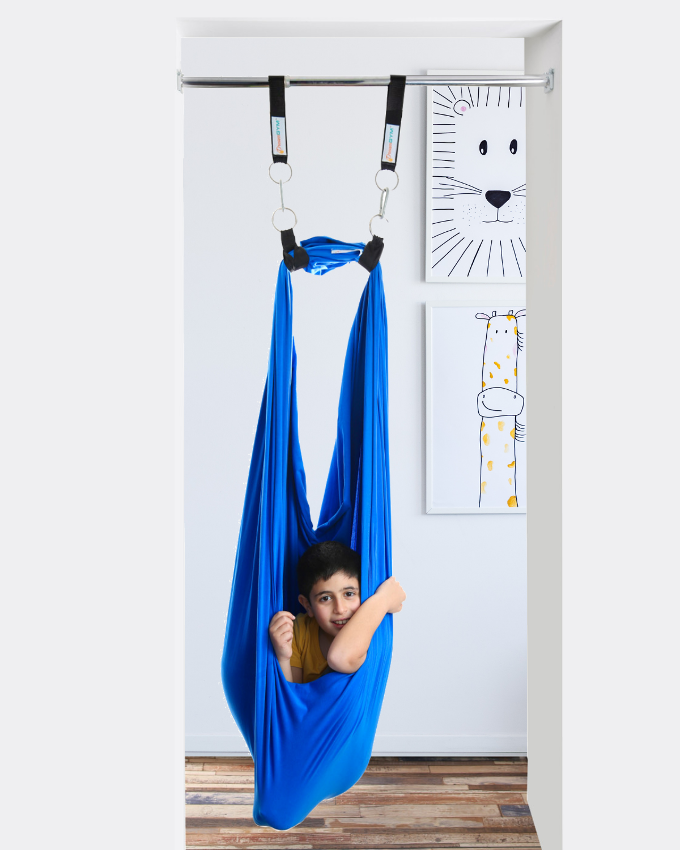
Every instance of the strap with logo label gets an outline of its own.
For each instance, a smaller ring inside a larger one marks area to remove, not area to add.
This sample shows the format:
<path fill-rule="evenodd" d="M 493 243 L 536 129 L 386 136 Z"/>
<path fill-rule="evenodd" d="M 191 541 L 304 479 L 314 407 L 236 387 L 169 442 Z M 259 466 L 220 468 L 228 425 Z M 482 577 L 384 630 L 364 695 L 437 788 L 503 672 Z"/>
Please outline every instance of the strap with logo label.
<path fill-rule="evenodd" d="M 381 163 L 381 169 L 394 171 L 396 167 L 401 122 L 406 81 L 406 76 L 398 75 L 390 75 L 390 82 L 388 88 L 384 136 Z"/>
<path fill-rule="evenodd" d="M 287 163 L 288 151 L 286 131 L 285 92 L 285 76 L 269 76 L 270 114 L 272 149 L 273 161 Z"/>
<path fill-rule="evenodd" d="M 286 130 L 285 93 L 285 76 L 268 76 L 270 99 L 270 124 L 273 162 L 268 169 L 271 179 L 279 183 L 281 195 L 281 212 L 287 211 L 293 213 L 297 225 L 297 218 L 294 211 L 284 206 L 283 193 L 283 179 L 278 181 L 272 176 L 271 171 L 273 165 L 279 163 L 287 164 L 291 174 L 285 182 L 292 177 L 292 168 L 288 162 L 288 150 Z M 272 220 L 274 227 L 280 231 L 284 262 L 289 271 L 293 271 L 304 268 L 309 264 L 309 258 L 307 252 L 296 241 L 293 228 L 281 229 L 275 224 L 274 217 L 279 210 L 275 210 Z"/>

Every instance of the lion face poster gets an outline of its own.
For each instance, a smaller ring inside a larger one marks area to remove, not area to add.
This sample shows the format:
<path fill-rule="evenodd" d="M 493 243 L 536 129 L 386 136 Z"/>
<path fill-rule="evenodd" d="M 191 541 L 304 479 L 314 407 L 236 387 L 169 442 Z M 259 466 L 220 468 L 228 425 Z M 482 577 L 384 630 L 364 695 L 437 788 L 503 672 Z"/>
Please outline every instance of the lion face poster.
<path fill-rule="evenodd" d="M 428 149 L 427 179 L 430 190 L 426 253 L 426 282 L 525 282 L 526 262 L 526 119 L 526 92 L 522 87 L 437 85 L 428 87 Z M 449 71 L 437 73 L 462 74 L 471 72 Z"/>

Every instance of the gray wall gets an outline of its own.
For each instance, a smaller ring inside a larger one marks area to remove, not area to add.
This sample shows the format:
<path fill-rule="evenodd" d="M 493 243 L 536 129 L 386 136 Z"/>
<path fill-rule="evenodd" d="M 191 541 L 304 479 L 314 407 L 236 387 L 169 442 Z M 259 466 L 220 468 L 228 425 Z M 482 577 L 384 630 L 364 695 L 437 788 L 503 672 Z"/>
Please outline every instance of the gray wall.
<path fill-rule="evenodd" d="M 424 515 L 424 302 L 430 298 L 523 297 L 523 285 L 424 284 L 426 89 L 409 87 L 406 94 L 399 162 L 400 185 L 388 201 L 391 226 L 383 258 L 390 338 L 390 407 L 394 572 L 409 595 L 401 613 L 395 616 L 394 656 L 374 751 L 378 753 L 497 753 L 526 751 L 526 528 L 524 515 Z M 186 659 L 187 752 L 242 752 L 245 748 L 223 698 L 219 672 L 224 627 L 250 453 L 267 364 L 273 294 L 281 252 L 279 235 L 269 223 L 278 200 L 278 186 L 269 180 L 268 90 L 185 90 L 185 373 Z M 286 203 L 298 213 L 297 239 L 323 235 L 348 241 L 368 241 L 368 220 L 378 209 L 379 193 L 375 185 L 384 120 L 386 88 L 313 89 L 287 91 L 288 138 L 293 177 L 285 188 Z M 185 75 L 349 74 L 424 73 L 427 69 L 523 70 L 523 39 L 439 38 L 211 39 L 182 40 L 182 68 Z M 318 513 L 334 439 L 338 391 L 348 333 L 367 274 L 354 264 L 319 278 L 300 272 L 293 274 L 301 441 L 314 520 Z"/>

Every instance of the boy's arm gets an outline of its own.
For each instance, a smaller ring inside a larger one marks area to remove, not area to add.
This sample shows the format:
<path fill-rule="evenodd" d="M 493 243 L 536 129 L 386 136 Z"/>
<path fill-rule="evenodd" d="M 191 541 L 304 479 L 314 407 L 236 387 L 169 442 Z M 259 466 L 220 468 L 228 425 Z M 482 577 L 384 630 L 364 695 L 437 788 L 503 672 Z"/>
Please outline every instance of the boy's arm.
<path fill-rule="evenodd" d="M 327 653 L 327 663 L 335 671 L 345 673 L 353 673 L 363 664 L 373 635 L 387 613 L 396 613 L 401 610 L 406 595 L 396 579 L 392 577 L 380 585 L 375 594 L 367 599 L 352 616 L 333 641 Z"/>

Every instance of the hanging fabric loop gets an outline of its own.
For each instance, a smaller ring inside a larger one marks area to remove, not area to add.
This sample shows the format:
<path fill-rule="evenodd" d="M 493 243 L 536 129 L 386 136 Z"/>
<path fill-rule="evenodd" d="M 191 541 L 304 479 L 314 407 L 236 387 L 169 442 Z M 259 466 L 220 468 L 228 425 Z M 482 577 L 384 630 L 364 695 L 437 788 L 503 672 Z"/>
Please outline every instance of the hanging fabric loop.
<path fill-rule="evenodd" d="M 293 337 L 293 289 L 287 265 L 279 264 L 268 369 L 250 465 L 229 604 L 222 661 L 222 681 L 228 706 L 254 760 L 254 823 L 285 831 L 298 824 L 322 801 L 343 794 L 359 780 L 368 765 L 388 679 L 393 643 L 393 615 L 387 613 L 374 633 L 364 663 L 351 675 L 332 670 L 306 685 L 286 681 L 268 634 L 268 623 L 277 611 L 302 612 L 295 567 L 304 550 L 318 541 L 337 540 L 354 549 L 361 557 L 361 600 L 365 602 L 392 573 L 388 414 L 388 380 L 387 319 L 381 266 L 377 264 L 366 283 L 349 336 L 338 404 L 336 439 L 317 527 L 312 523 L 299 438 L 296 387 L 297 360 Z M 320 276 L 357 260 L 364 243 L 346 243 L 323 236 L 302 241 L 310 260 L 306 272 Z"/>

